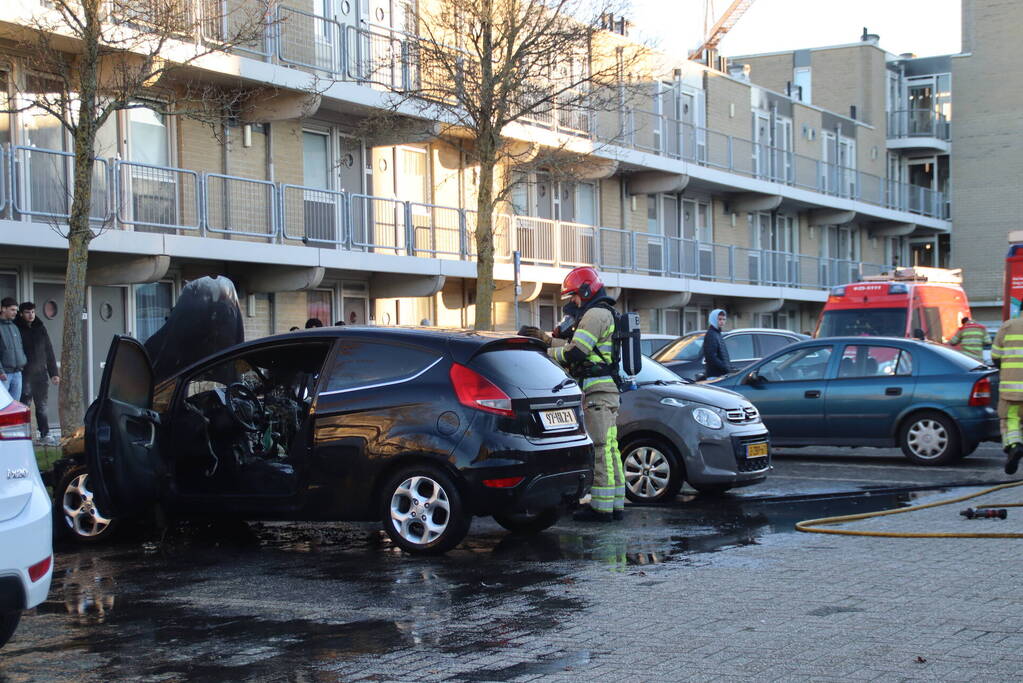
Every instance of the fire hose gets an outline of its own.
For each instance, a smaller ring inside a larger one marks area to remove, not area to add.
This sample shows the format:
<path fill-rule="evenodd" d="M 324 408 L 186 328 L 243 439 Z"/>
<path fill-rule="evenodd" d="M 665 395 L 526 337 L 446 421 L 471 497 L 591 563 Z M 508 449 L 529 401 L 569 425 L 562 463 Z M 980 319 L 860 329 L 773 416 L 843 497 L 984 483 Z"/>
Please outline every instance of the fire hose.
<path fill-rule="evenodd" d="M 974 533 L 954 532 L 900 532 L 823 528 L 830 526 L 860 520 L 905 513 L 953 504 L 977 498 L 1001 490 L 1023 485 L 1023 480 L 990 487 L 978 492 L 946 500 L 907 507 L 873 512 L 805 520 L 797 523 L 795 527 L 798 531 L 810 533 L 896 538 L 1023 538 L 1023 532 L 978 532 Z M 1015 507 L 1023 507 L 1023 503 L 1002 503 L 995 506 L 977 506 L 976 510 Z M 973 515 L 979 517 L 989 515 Z"/>

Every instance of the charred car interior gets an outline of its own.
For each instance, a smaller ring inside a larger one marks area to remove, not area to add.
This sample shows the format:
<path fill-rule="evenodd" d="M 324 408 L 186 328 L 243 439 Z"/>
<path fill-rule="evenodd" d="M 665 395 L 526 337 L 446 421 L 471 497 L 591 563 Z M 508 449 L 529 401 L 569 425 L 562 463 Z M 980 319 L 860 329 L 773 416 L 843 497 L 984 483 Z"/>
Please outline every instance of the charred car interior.
<path fill-rule="evenodd" d="M 308 420 L 317 382 L 330 345 L 305 343 L 292 346 L 276 346 L 232 357 L 180 380 L 173 430 L 166 435 L 169 447 L 165 452 L 179 454 L 172 464 L 175 483 L 181 493 L 225 493 L 287 495 L 294 492 L 296 468 L 302 465 L 291 455 L 307 447 L 308 430 L 303 428 Z"/>

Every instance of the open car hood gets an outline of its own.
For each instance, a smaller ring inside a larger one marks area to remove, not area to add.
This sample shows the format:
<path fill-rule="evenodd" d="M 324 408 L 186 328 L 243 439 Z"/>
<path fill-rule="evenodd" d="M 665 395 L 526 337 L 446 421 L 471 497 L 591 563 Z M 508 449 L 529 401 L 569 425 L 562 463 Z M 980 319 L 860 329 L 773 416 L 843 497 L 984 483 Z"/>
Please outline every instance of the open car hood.
<path fill-rule="evenodd" d="M 207 276 L 190 282 L 185 286 L 164 325 L 151 336 L 144 344 L 153 366 L 154 380 L 158 383 L 197 361 L 244 341 L 244 330 L 237 292 L 232 281 L 224 276 Z"/>

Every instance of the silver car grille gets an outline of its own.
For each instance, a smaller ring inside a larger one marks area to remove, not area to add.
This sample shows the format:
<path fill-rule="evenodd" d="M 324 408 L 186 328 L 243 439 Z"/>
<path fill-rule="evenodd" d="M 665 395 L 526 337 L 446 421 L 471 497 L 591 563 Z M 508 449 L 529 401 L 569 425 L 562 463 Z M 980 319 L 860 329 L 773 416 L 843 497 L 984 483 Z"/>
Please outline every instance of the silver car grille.
<path fill-rule="evenodd" d="M 757 409 L 751 405 L 742 407 L 726 410 L 726 416 L 730 423 L 740 424 L 755 422 L 759 420 L 759 414 Z"/>

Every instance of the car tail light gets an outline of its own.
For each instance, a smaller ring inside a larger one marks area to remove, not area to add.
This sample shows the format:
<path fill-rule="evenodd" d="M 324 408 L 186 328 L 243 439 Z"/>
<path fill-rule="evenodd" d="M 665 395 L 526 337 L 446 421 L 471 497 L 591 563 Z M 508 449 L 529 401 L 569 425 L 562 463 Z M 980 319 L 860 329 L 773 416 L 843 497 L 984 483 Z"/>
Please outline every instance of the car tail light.
<path fill-rule="evenodd" d="M 483 484 L 488 487 L 495 488 L 510 488 L 515 486 L 525 479 L 520 475 L 519 477 L 514 477 L 491 479 L 487 479 L 483 480 Z"/>
<path fill-rule="evenodd" d="M 510 397 L 498 387 L 489 380 L 468 367 L 454 363 L 450 371 L 450 378 L 459 402 L 468 407 L 505 416 L 514 416 Z"/>
<path fill-rule="evenodd" d="M 0 440 L 31 439 L 30 408 L 16 401 L 12 401 L 7 407 L 0 411 Z"/>
<path fill-rule="evenodd" d="M 43 560 L 29 567 L 28 571 L 30 579 L 33 582 L 39 581 L 49 571 L 52 561 L 52 554 Z"/>
<path fill-rule="evenodd" d="M 971 391 L 968 403 L 969 406 L 981 407 L 990 405 L 991 399 L 991 383 L 988 377 L 982 377 L 975 382 Z"/>

